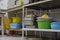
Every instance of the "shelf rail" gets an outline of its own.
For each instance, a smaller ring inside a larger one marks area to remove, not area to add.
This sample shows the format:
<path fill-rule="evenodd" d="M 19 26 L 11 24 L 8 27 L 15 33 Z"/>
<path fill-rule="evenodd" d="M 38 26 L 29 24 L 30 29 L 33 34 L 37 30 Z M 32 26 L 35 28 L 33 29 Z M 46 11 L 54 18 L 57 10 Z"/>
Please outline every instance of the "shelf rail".
<path fill-rule="evenodd" d="M 34 28 L 36 29 L 32 28 L 23 28 L 24 31 L 29 31 L 27 30 L 32 31 L 40 31 L 51 32 L 60 32 L 60 30 L 54 29 L 38 29 Z"/>
<path fill-rule="evenodd" d="M 24 7 L 29 6 L 35 5 L 46 2 L 53 1 L 51 0 L 43 0 L 45 1 L 41 1 L 29 4 L 25 5 L 24 6 Z"/>

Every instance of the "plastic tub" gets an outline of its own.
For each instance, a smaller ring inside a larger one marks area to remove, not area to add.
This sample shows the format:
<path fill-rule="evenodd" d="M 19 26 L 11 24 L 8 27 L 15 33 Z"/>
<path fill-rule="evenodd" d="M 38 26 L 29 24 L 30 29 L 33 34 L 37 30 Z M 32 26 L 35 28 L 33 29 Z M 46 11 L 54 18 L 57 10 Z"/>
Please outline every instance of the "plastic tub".
<path fill-rule="evenodd" d="M 60 29 L 60 22 L 52 22 L 51 25 L 51 29 Z"/>
<path fill-rule="evenodd" d="M 20 23 L 21 22 L 21 18 L 17 17 L 12 17 L 12 22 L 15 23 Z"/>
<path fill-rule="evenodd" d="M 33 25 L 33 21 L 24 21 L 24 24 L 27 25 Z"/>
<path fill-rule="evenodd" d="M 30 21 L 34 19 L 32 18 L 24 18 L 24 20 Z"/>
<path fill-rule="evenodd" d="M 51 20 L 37 20 L 39 30 L 40 29 L 50 29 L 51 28 L 50 23 L 53 21 Z"/>
<path fill-rule="evenodd" d="M 26 26 L 26 28 L 34 28 L 36 27 L 32 25 L 30 26 Z"/>
<path fill-rule="evenodd" d="M 10 24 L 10 28 L 22 28 L 22 24 L 12 23 Z"/>

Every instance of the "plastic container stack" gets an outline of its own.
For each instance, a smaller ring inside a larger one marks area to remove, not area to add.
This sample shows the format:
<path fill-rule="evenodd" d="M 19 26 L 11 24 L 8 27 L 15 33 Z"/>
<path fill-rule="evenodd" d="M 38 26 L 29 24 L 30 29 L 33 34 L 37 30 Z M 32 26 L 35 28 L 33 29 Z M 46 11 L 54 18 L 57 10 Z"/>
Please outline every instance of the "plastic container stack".
<path fill-rule="evenodd" d="M 33 24 L 33 17 L 32 16 L 34 15 L 30 14 L 32 15 L 27 15 L 26 14 L 24 23 L 26 26 L 26 28 L 35 28 Z"/>
<path fill-rule="evenodd" d="M 42 17 L 38 17 L 37 20 L 39 30 L 40 29 L 51 29 L 51 26 L 52 18 L 50 17 L 46 14 L 42 15 Z"/>
<path fill-rule="evenodd" d="M 12 17 L 12 23 L 10 24 L 10 28 L 14 29 L 17 28 L 22 28 L 21 19 L 18 17 Z"/>

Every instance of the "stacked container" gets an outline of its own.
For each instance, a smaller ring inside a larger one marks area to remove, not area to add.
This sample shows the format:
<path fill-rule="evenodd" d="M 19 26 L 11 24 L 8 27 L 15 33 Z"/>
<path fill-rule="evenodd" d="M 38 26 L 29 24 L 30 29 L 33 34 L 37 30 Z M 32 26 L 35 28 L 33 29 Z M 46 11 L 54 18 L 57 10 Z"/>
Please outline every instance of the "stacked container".
<path fill-rule="evenodd" d="M 12 19 L 12 23 L 10 24 L 10 28 L 22 28 L 21 19 L 18 17 L 13 17 Z"/>
<path fill-rule="evenodd" d="M 33 17 L 32 16 L 34 15 L 26 15 L 25 18 L 24 24 L 25 24 L 27 28 L 35 28 L 33 25 Z"/>
<path fill-rule="evenodd" d="M 49 15 L 45 14 L 41 17 L 36 18 L 39 19 L 37 21 L 39 30 L 40 29 L 51 29 L 51 27 L 52 17 L 48 17 L 48 16 Z"/>

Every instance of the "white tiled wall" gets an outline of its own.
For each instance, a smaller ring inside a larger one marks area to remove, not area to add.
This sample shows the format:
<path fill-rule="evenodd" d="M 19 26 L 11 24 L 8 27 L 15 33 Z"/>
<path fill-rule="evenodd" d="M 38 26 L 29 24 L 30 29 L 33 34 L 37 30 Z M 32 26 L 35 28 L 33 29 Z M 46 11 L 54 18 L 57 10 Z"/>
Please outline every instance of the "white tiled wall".
<path fill-rule="evenodd" d="M 17 5 L 19 4 L 15 4 L 15 1 L 18 3 L 16 0 L 1 0 L 0 3 L 0 9 L 1 9 L 5 10 L 11 8 L 19 6 Z"/>

